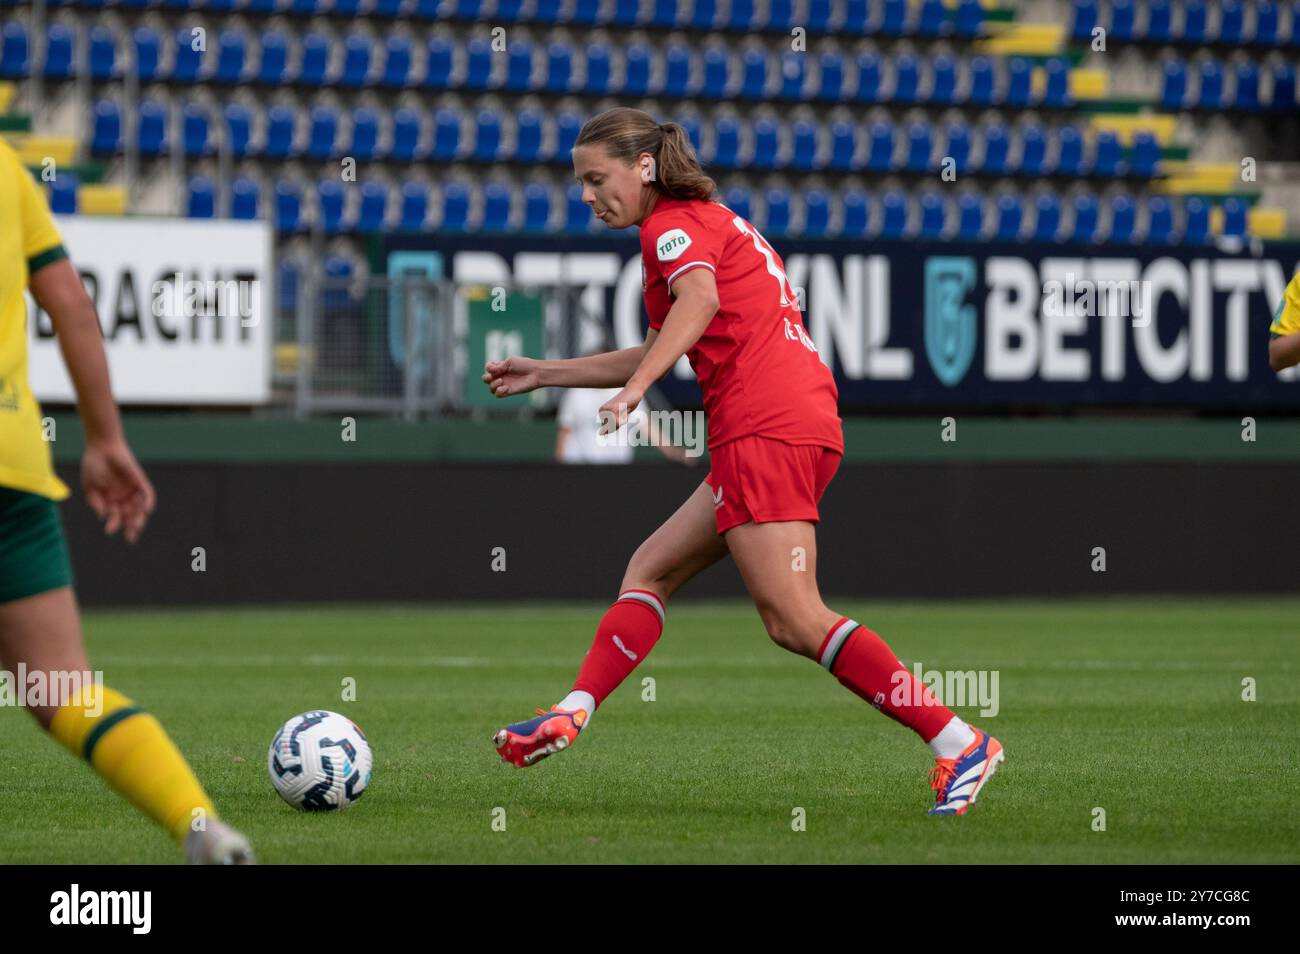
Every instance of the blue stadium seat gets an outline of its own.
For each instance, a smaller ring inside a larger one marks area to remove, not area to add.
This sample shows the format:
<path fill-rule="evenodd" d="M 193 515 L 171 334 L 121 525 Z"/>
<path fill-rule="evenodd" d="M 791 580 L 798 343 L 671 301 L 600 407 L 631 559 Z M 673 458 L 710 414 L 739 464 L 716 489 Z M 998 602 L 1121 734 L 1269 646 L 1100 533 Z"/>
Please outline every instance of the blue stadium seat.
<path fill-rule="evenodd" d="M 1184 244 L 1199 245 L 1205 244 L 1209 240 L 1210 234 L 1209 222 L 1210 218 L 1210 212 L 1208 204 L 1199 197 L 1194 196 L 1188 198 L 1185 203 L 1185 221 L 1182 239 Z"/>
<path fill-rule="evenodd" d="M 1077 127 L 1068 125 L 1061 128 L 1057 136 L 1058 151 L 1055 172 L 1060 175 L 1071 176 L 1079 176 L 1084 174 L 1083 148 L 1083 135 Z"/>
<path fill-rule="evenodd" d="M 1220 19 L 1219 30 L 1217 39 L 1219 43 L 1236 46 L 1242 44 L 1244 29 L 1244 9 L 1240 0 L 1220 0 Z"/>
<path fill-rule="evenodd" d="M 523 230 L 527 232 L 543 233 L 549 230 L 551 207 L 551 196 L 550 191 L 543 183 L 533 182 L 525 186 L 524 193 L 524 215 Z"/>
<path fill-rule="evenodd" d="M 405 232 L 422 231 L 428 215 L 429 189 L 425 183 L 415 180 L 404 182 L 402 188 L 402 197 L 398 229 Z"/>
<path fill-rule="evenodd" d="M 384 86 L 391 88 L 404 88 L 409 84 L 412 58 L 412 49 L 410 41 L 405 35 L 394 34 L 387 37 L 384 44 L 384 62 L 381 81 Z"/>
<path fill-rule="evenodd" d="M 301 39 L 301 58 L 296 82 L 305 85 L 320 86 L 325 84 L 329 53 L 329 40 L 319 33 L 311 32 Z"/>
<path fill-rule="evenodd" d="M 786 234 L 790 228 L 790 194 L 783 189 L 772 188 L 765 191 L 766 218 L 762 230 L 768 235 L 777 236 Z"/>
<path fill-rule="evenodd" d="M 932 60 L 932 80 L 930 94 L 928 98 L 930 103 L 944 105 L 951 104 L 955 100 L 956 78 L 956 61 L 949 54 L 939 54 Z"/>
<path fill-rule="evenodd" d="M 1043 100 L 1045 106 L 1058 108 L 1068 106 L 1073 102 L 1069 90 L 1069 77 L 1070 67 L 1067 61 L 1056 56 L 1047 61 L 1044 67 L 1046 79 Z"/>
<path fill-rule="evenodd" d="M 691 49 L 683 44 L 673 44 L 665 51 L 662 89 L 661 95 L 678 98 L 684 98 L 690 93 L 691 63 Z"/>
<path fill-rule="evenodd" d="M 399 161 L 413 161 L 420 154 L 421 122 L 420 112 L 408 107 L 401 107 L 392 113 L 393 131 L 391 144 L 388 153 L 388 158 Z M 449 135 L 455 140 L 450 147 L 453 156 L 459 148 L 459 123 L 454 113 L 451 115 L 452 125 Z"/>
<path fill-rule="evenodd" d="M 752 132 L 754 144 L 750 164 L 754 168 L 764 170 L 770 170 L 776 167 L 779 144 L 779 130 L 775 121 L 768 117 L 761 117 L 752 124 Z"/>
<path fill-rule="evenodd" d="M 188 180 L 187 189 L 186 215 L 190 218 L 213 218 L 215 214 L 215 187 L 212 179 L 208 176 L 196 175 Z"/>
<path fill-rule="evenodd" d="M 569 185 L 566 190 L 566 202 L 564 230 L 570 233 L 582 233 L 588 231 L 594 218 L 590 209 L 582 200 L 582 186 L 575 182 Z"/>
<path fill-rule="evenodd" d="M 727 190 L 724 204 L 737 215 L 747 220 L 752 220 L 751 211 L 751 200 L 749 190 L 741 185 Z"/>
<path fill-rule="evenodd" d="M 744 32 L 749 30 L 755 18 L 755 5 L 754 0 L 731 0 L 729 13 L 726 23 L 728 29 L 739 32 Z"/>
<path fill-rule="evenodd" d="M 1135 21 L 1133 0 L 1111 0 L 1110 9 L 1111 19 L 1107 39 L 1114 42 L 1127 43 L 1133 40 L 1135 36 Z"/>
<path fill-rule="evenodd" d="M 56 176 L 50 184 L 49 204 L 52 212 L 57 215 L 68 215 L 77 213 L 77 194 L 79 186 L 79 177 L 74 173 L 66 171 Z"/>
<path fill-rule="evenodd" d="M 818 34 L 829 32 L 831 24 L 832 0 L 808 0 L 807 26 L 809 33 Z"/>
<path fill-rule="evenodd" d="M 1278 7 L 1274 0 L 1257 0 L 1255 7 L 1255 27 L 1253 41 L 1256 45 L 1267 46 L 1272 46 L 1276 44 L 1279 36 L 1279 22 Z"/>
<path fill-rule="evenodd" d="M 338 125 L 338 116 L 334 107 L 323 104 L 312 106 L 309 116 L 309 134 L 306 152 L 307 157 L 314 160 L 323 160 L 331 158 L 334 154 Z"/>
<path fill-rule="evenodd" d="M 1237 63 L 1235 70 L 1235 81 L 1234 104 L 1237 109 L 1242 110 L 1252 111 L 1260 109 L 1259 82 L 1259 73 L 1258 68 L 1253 62 L 1245 61 Z"/>
<path fill-rule="evenodd" d="M 1161 150 L 1157 137 L 1150 131 L 1146 130 L 1141 130 L 1134 133 L 1131 157 L 1131 174 L 1144 178 L 1150 178 L 1160 174 Z"/>
<path fill-rule="evenodd" d="M 441 90 L 449 87 L 453 62 L 453 48 L 451 43 L 441 36 L 432 36 L 425 47 L 427 53 L 425 74 L 420 85 L 427 89 Z"/>
<path fill-rule="evenodd" d="M 175 82 L 196 82 L 201 68 L 203 53 L 195 48 L 193 32 L 191 28 L 182 27 L 177 29 L 173 36 L 174 42 L 174 57 L 171 72 L 171 79 Z"/>
<path fill-rule="evenodd" d="M 449 161 L 455 159 L 461 151 L 460 134 L 460 120 L 458 111 L 448 108 L 442 108 L 436 112 L 434 120 L 434 137 L 431 158 L 442 161 Z"/>
<path fill-rule="evenodd" d="M 908 151 L 905 167 L 909 172 L 920 173 L 928 171 L 933 145 L 930 127 L 926 122 L 915 122 L 909 125 L 907 133 L 908 139 Z"/>
<path fill-rule="evenodd" d="M 1159 43 L 1168 43 L 1172 38 L 1172 21 L 1170 0 L 1149 0 L 1148 5 L 1146 29 L 1144 36 L 1149 41 Z"/>
<path fill-rule="evenodd" d="M 738 162 L 740 135 L 739 124 L 732 116 L 720 116 L 715 125 L 714 152 L 711 160 L 712 164 L 726 169 L 735 168 Z"/>
<path fill-rule="evenodd" d="M 1071 241 L 1077 244 L 1088 244 L 1095 241 L 1097 232 L 1099 209 L 1096 197 L 1085 193 L 1075 197 L 1073 204 L 1074 219 L 1071 236 Z"/>
<path fill-rule="evenodd" d="M 969 241 L 975 241 L 980 238 L 983 228 L 983 201 L 977 193 L 965 192 L 958 197 L 958 223 L 957 236 L 960 240 Z"/>
<path fill-rule="evenodd" d="M 1206 28 L 1207 12 L 1204 0 L 1184 0 L 1183 7 L 1184 18 L 1181 39 L 1186 43 L 1203 44 L 1206 40 L 1207 32 Z"/>
<path fill-rule="evenodd" d="M 971 38 L 979 36 L 983 32 L 984 11 L 980 0 L 959 0 L 955 23 L 955 33 L 960 37 Z"/>
<path fill-rule="evenodd" d="M 167 151 L 167 110 L 164 104 L 154 100 L 146 100 L 140 104 L 137 119 L 137 147 L 141 155 L 149 157 L 161 155 Z"/>
<path fill-rule="evenodd" d="M 1010 58 L 1007 62 L 1007 89 L 1003 101 L 1008 105 L 1014 107 L 1026 107 L 1032 103 L 1032 67 L 1028 60 L 1023 57 L 1016 56 Z"/>
<path fill-rule="evenodd" d="M 324 234 L 336 234 L 344 230 L 344 193 L 341 183 L 335 179 L 329 178 L 317 182 L 318 223 Z"/>
<path fill-rule="evenodd" d="M 275 218 L 277 230 L 283 233 L 290 233 L 298 231 L 301 223 L 301 192 L 293 182 L 286 180 L 281 180 L 275 185 L 276 207 L 276 214 Z"/>
<path fill-rule="evenodd" d="M 716 0 L 694 0 L 689 25 L 693 30 L 707 31 L 712 29 L 717 17 L 717 11 Z"/>
<path fill-rule="evenodd" d="M 242 32 L 234 30 L 223 30 L 218 39 L 217 65 L 213 77 L 216 82 L 234 84 L 238 84 L 242 80 L 247 57 L 247 39 Z"/>
<path fill-rule="evenodd" d="M 781 82 L 779 95 L 783 99 L 791 101 L 803 100 L 806 80 L 805 65 L 807 54 L 787 51 L 780 57 Z"/>
<path fill-rule="evenodd" d="M 561 19 L 561 0 L 536 0 L 533 16 L 536 21 L 542 23 L 558 23 Z"/>
<path fill-rule="evenodd" d="M 931 37 L 941 36 L 949 31 L 947 12 L 942 0 L 922 0 L 917 20 L 916 33 L 922 36 Z"/>
<path fill-rule="evenodd" d="M 836 120 L 831 127 L 831 153 L 829 163 L 830 168 L 839 171 L 848 171 L 856 168 L 856 155 L 858 146 L 857 137 L 857 125 L 843 120 Z"/>
<path fill-rule="evenodd" d="M 654 0 L 650 23 L 658 27 L 668 29 L 673 27 L 677 24 L 681 11 L 678 0 Z"/>
<path fill-rule="evenodd" d="M 1187 70 L 1186 65 L 1182 60 L 1170 58 L 1164 61 L 1162 67 L 1163 81 L 1161 97 L 1161 107 L 1168 111 L 1177 111 L 1181 110 L 1186 99 L 1187 87 Z"/>
<path fill-rule="evenodd" d="M 309 16 L 320 12 L 324 5 L 323 0 L 289 0 L 287 7 L 291 12 Z M 250 0 L 248 7 L 252 11 L 264 13 L 274 12 L 281 0 L 263 0 L 259 2 L 255 0 Z M 333 7 L 337 10 L 337 0 Z"/>
<path fill-rule="evenodd" d="M 1035 124 L 1022 127 L 1020 131 L 1021 145 L 1021 152 L 1018 170 L 1022 175 L 1033 176 L 1040 176 L 1044 174 L 1046 163 L 1046 138 L 1042 127 Z"/>
<path fill-rule="evenodd" d="M 521 8 L 524 0 L 498 0 L 494 17 L 497 20 L 505 22 L 518 22 L 521 18 Z"/>
<path fill-rule="evenodd" d="M 1111 223 L 1109 237 L 1109 242 L 1121 244 L 1135 241 L 1136 207 L 1132 198 L 1126 195 L 1116 195 L 1111 202 Z"/>
<path fill-rule="evenodd" d="M 263 157 L 274 159 L 285 159 L 293 154 L 293 144 L 295 120 L 295 113 L 291 108 L 282 104 L 274 104 L 267 110 L 267 127 L 265 141 L 262 152 Z"/>
<path fill-rule="evenodd" d="M 122 124 L 120 107 L 116 101 L 101 99 L 95 103 L 90 146 L 93 155 L 110 155 L 119 151 L 121 147 Z"/>
<path fill-rule="evenodd" d="M 208 145 L 210 121 L 206 107 L 196 103 L 187 103 L 182 109 L 182 119 L 184 154 L 189 158 L 206 156 L 209 151 Z"/>
<path fill-rule="evenodd" d="M 231 184 L 230 217 L 234 219 L 245 220 L 254 220 L 258 218 L 258 209 L 260 198 L 260 186 L 256 180 L 245 176 L 237 176 Z"/>
<path fill-rule="evenodd" d="M 556 40 L 551 42 L 547 48 L 547 70 L 545 88 L 547 92 L 554 94 L 563 94 L 569 92 L 573 81 L 573 48 L 567 43 Z"/>
<path fill-rule="evenodd" d="M 1015 241 L 1019 239 L 1022 221 L 1022 207 L 1020 197 L 1012 193 L 1004 193 L 998 196 L 996 204 L 998 212 L 998 219 L 996 236 L 999 240 L 1010 241 Z"/>
<path fill-rule="evenodd" d="M 491 80 L 493 54 L 490 43 L 480 37 L 473 37 L 466 45 L 467 68 L 462 84 L 468 90 L 483 91 L 488 90 Z"/>
<path fill-rule="evenodd" d="M 46 54 L 43 72 L 44 77 L 50 79 L 67 79 L 73 75 L 73 63 L 75 35 L 72 29 L 65 23 L 57 21 L 46 27 Z M 28 43 L 26 30 L 22 24 L 13 21 L 4 26 L 3 76 L 15 78 L 25 75 L 27 68 Z"/>
<path fill-rule="evenodd" d="M 742 79 L 741 88 L 739 93 L 740 97 L 750 99 L 759 99 L 763 98 L 767 80 L 767 61 L 765 53 L 759 49 L 750 48 L 745 51 L 742 58 Z"/>
<path fill-rule="evenodd" d="M 1165 196 L 1154 196 L 1147 200 L 1147 212 L 1148 222 L 1146 238 L 1146 243 L 1157 244 L 1172 244 L 1174 231 L 1172 205 Z"/>
<path fill-rule="evenodd" d="M 903 53 L 896 57 L 893 64 L 894 70 L 894 84 L 893 101 L 898 103 L 909 104 L 917 101 L 919 82 L 919 65 L 917 57 L 909 53 Z"/>
<path fill-rule="evenodd" d="M 764 28 L 769 32 L 777 32 L 789 35 L 794 24 L 794 17 L 793 0 L 768 0 L 768 18 Z M 800 25 L 806 27 L 802 20 Z"/>
<path fill-rule="evenodd" d="M 970 141 L 970 130 L 964 123 L 954 122 L 947 125 L 946 132 L 945 158 L 953 159 L 953 172 L 959 176 L 969 171 Z"/>
<path fill-rule="evenodd" d="M 554 159 L 566 163 L 570 162 L 571 154 L 583 124 L 583 118 L 580 114 L 570 111 L 563 111 L 556 118 L 556 127 Z"/>
<path fill-rule="evenodd" d="M 1295 70 L 1290 64 L 1283 62 L 1274 63 L 1272 74 L 1272 90 L 1270 100 L 1270 108 L 1275 111 L 1292 112 L 1297 109 L 1297 91 Z"/>
<path fill-rule="evenodd" d="M 380 17 L 395 18 L 399 16 L 405 0 L 371 0 L 370 13 L 372 17 Z"/>
<path fill-rule="evenodd" d="M 856 59 L 857 81 L 854 98 L 857 103 L 875 103 L 880 97 L 880 59 L 874 52 L 867 51 L 859 54 Z"/>
<path fill-rule="evenodd" d="M 614 26 L 623 27 L 632 27 L 638 25 L 640 20 L 639 0 L 614 0 L 614 11 L 610 21 Z"/>
<path fill-rule="evenodd" d="M 819 78 L 815 97 L 822 101 L 835 102 L 844 98 L 844 59 L 838 52 L 828 51 L 822 53 L 819 58 Z"/>
<path fill-rule="evenodd" d="M 27 31 L 23 25 L 15 20 L 4 24 L 2 30 L 2 44 L 0 44 L 0 76 L 9 79 L 17 79 L 27 75 L 29 64 L 29 47 Z M 61 65 L 67 71 L 63 75 L 70 75 L 72 54 L 72 31 L 63 26 L 64 33 L 63 38 L 59 40 L 59 49 L 56 63 Z M 64 25 L 56 23 L 51 25 L 47 33 L 47 52 L 53 43 L 56 28 Z M 51 74 L 50 69 L 51 57 L 47 55 L 46 76 L 61 78 L 57 73 Z"/>
<path fill-rule="evenodd" d="M 893 162 L 894 146 L 894 126 L 886 120 L 878 120 L 872 123 L 869 133 L 870 141 L 867 168 L 873 171 L 888 171 L 894 168 Z"/>
<path fill-rule="evenodd" d="M 725 97 L 730 81 L 730 55 L 724 47 L 711 46 L 704 51 L 704 74 L 700 95 L 708 98 L 719 99 Z"/>
<path fill-rule="evenodd" d="M 1198 92 L 1198 105 L 1204 109 L 1219 109 L 1222 105 L 1222 96 L 1223 88 L 1222 69 L 1217 61 L 1210 59 L 1202 62 L 1200 69 L 1200 86 Z"/>
<path fill-rule="evenodd" d="M 897 190 L 889 190 L 881 199 L 882 216 L 881 237 L 891 239 L 903 238 L 907 229 L 908 200 L 905 194 Z"/>
<path fill-rule="evenodd" d="M 535 52 L 533 44 L 527 40 L 521 38 L 509 44 L 507 55 L 506 77 L 504 83 L 505 89 L 514 92 L 525 92 L 537 89 L 533 77 L 535 66 Z"/>
<path fill-rule="evenodd" d="M 990 106 L 995 102 L 996 94 L 996 80 L 993 62 L 988 56 L 977 56 L 972 58 L 969 65 L 970 75 L 970 84 L 967 97 L 969 104 L 977 106 Z"/>
<path fill-rule="evenodd" d="M 683 115 L 679 120 L 679 123 L 684 129 L 691 144 L 697 155 L 700 155 L 702 150 L 702 127 L 699 118 L 693 115 Z"/>
<path fill-rule="evenodd" d="M 374 158 L 377 152 L 379 115 L 375 109 L 362 105 L 353 111 L 350 143 L 347 148 L 347 153 L 359 162 L 368 161 Z"/>
<path fill-rule="evenodd" d="M 233 102 L 226 105 L 224 115 L 226 141 L 234 158 L 243 158 L 249 154 L 249 148 L 251 125 L 251 114 L 247 106 L 239 102 Z"/>
<path fill-rule="evenodd" d="M 611 52 L 607 43 L 593 42 L 587 46 L 585 52 L 586 68 L 584 90 L 590 95 L 606 95 L 611 87 L 612 67 Z"/>
<path fill-rule="evenodd" d="M 287 73 L 288 51 L 288 40 L 285 34 L 277 30 L 263 32 L 260 42 L 260 58 L 257 76 L 258 83 L 275 86 L 284 82 Z"/>
<path fill-rule="evenodd" d="M 928 191 L 922 194 L 920 202 L 921 212 L 920 237 L 924 239 L 941 239 L 946 226 L 947 209 L 945 201 L 939 193 L 932 191 Z"/>
<path fill-rule="evenodd" d="M 987 174 L 1000 175 L 1005 173 L 1008 168 L 1009 139 L 1006 127 L 999 123 L 995 123 L 988 126 L 984 131 L 984 152 L 979 169 Z"/>
<path fill-rule="evenodd" d="M 1092 39 L 1092 32 L 1098 25 L 1098 5 L 1096 0 L 1074 0 L 1073 7 L 1073 16 L 1070 34 L 1071 39 L 1077 43 L 1090 44 Z"/>
<path fill-rule="evenodd" d="M 648 95 L 650 88 L 652 54 L 648 46 L 640 43 L 634 43 L 624 52 L 624 72 L 621 90 L 624 94 L 638 96 Z"/>
<path fill-rule="evenodd" d="M 340 85 L 351 88 L 358 88 L 366 85 L 370 71 L 372 55 L 372 43 L 370 37 L 360 34 L 349 34 L 345 40 L 343 68 L 339 81 Z"/>
<path fill-rule="evenodd" d="M 868 25 L 868 11 L 867 0 L 842 0 L 842 14 L 841 33 L 849 37 L 859 36 L 869 32 Z"/>
<path fill-rule="evenodd" d="M 803 195 L 803 203 L 804 215 L 802 231 L 803 236 L 809 238 L 820 238 L 825 236 L 829 229 L 829 219 L 830 201 L 828 193 L 821 189 L 809 189 Z"/>
<path fill-rule="evenodd" d="M 1223 204 L 1223 236 L 1243 238 L 1247 235 L 1247 207 L 1245 203 L 1235 197 L 1228 197 Z"/>
<path fill-rule="evenodd" d="M 850 189 L 841 194 L 842 211 L 840 233 L 841 237 L 848 238 L 861 238 L 867 234 L 869 225 L 869 201 L 867 195 L 864 191 L 856 189 Z"/>
<path fill-rule="evenodd" d="M 511 191 L 509 187 L 501 182 L 493 181 L 485 184 L 482 189 L 483 203 L 483 210 L 480 230 L 487 232 L 500 232 L 508 229 L 510 222 Z"/>
<path fill-rule="evenodd" d="M 878 32 L 892 36 L 902 35 L 906 31 L 907 11 L 907 0 L 883 0 L 882 11 L 878 28 Z"/>
<path fill-rule="evenodd" d="M 89 36 L 90 77 L 96 81 L 106 81 L 114 79 L 116 75 L 116 46 L 114 33 L 106 26 L 97 25 L 91 28 Z"/>
<path fill-rule="evenodd" d="M 803 119 L 794 122 L 792 126 L 792 151 L 790 163 L 791 168 L 805 172 L 813 170 L 816 166 L 818 147 L 817 139 L 819 128 L 816 123 Z"/>
<path fill-rule="evenodd" d="M 1117 135 L 1113 130 L 1103 129 L 1096 136 L 1092 170 L 1095 175 L 1102 176 L 1122 176 L 1125 172 L 1125 164 L 1123 160 L 1123 150 Z"/>
<path fill-rule="evenodd" d="M 475 116 L 475 143 L 472 157 L 478 162 L 494 162 L 498 159 L 501 149 L 502 116 L 490 109 L 480 109 Z"/>
<path fill-rule="evenodd" d="M 526 164 L 532 164 L 540 161 L 543 139 L 543 115 L 535 109 L 528 109 L 519 113 L 516 120 L 514 161 Z"/>
<path fill-rule="evenodd" d="M 1059 233 L 1061 220 L 1061 212 L 1060 201 L 1055 193 L 1043 193 L 1038 196 L 1035 202 L 1035 221 L 1033 237 L 1036 242 L 1047 243 L 1055 242 Z"/>

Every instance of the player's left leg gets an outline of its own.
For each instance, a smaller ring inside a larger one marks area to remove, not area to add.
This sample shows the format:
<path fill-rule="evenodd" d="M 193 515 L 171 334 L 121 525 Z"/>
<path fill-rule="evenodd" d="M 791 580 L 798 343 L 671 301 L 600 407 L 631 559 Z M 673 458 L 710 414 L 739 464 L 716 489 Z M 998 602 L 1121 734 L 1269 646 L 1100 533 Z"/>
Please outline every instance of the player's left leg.
<path fill-rule="evenodd" d="M 938 701 L 930 690 L 905 668 L 882 639 L 863 625 L 826 607 L 816 584 L 816 540 L 813 522 L 797 521 L 751 522 L 731 528 L 726 534 L 727 544 L 771 638 L 782 647 L 819 662 L 846 687 L 897 722 L 913 730 L 930 748 L 937 761 L 930 780 L 937 799 L 931 814 L 963 814 L 1003 757 L 998 741 L 968 725 Z"/>

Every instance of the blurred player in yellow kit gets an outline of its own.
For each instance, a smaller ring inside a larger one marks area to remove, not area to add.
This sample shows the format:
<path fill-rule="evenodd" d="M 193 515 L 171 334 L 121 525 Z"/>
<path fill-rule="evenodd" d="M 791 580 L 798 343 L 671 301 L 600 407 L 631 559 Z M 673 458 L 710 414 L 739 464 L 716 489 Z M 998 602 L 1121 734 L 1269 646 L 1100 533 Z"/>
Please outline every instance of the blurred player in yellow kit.
<path fill-rule="evenodd" d="M 1270 327 L 1269 358 L 1270 368 L 1276 372 L 1300 363 L 1300 272 L 1297 272 L 1291 279 L 1279 304 Z"/>
<path fill-rule="evenodd" d="M 120 530 L 129 542 L 137 540 L 154 505 L 154 490 L 127 444 L 110 387 L 108 368 L 96 311 L 66 253 L 43 194 L 12 148 L 0 139 L 0 585 L 0 667 L 21 699 L 42 678 L 46 687 L 63 686 L 65 698 L 44 697 L 27 706 L 43 728 L 172 836 L 193 864 L 252 863 L 253 854 L 246 838 L 218 819 L 212 803 L 157 719 L 121 693 L 90 679 L 75 679 L 68 674 L 89 674 L 67 548 L 57 504 L 70 493 L 53 471 L 50 448 L 42 433 L 41 414 L 27 380 L 26 288 L 49 315 L 75 390 L 86 437 L 81 474 L 86 499 L 111 534 Z M 21 668 L 26 674 L 20 685 L 15 675 Z"/>

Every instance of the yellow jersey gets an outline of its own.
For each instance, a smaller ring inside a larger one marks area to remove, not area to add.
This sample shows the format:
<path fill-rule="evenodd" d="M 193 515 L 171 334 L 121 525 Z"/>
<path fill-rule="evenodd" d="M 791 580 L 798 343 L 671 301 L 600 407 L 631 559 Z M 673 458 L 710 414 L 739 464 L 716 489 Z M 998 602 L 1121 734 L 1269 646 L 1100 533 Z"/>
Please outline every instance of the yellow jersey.
<path fill-rule="evenodd" d="M 1291 279 L 1284 293 L 1283 300 L 1279 304 L 1270 327 L 1270 338 L 1300 332 L 1300 270 Z"/>
<path fill-rule="evenodd" d="M 0 138 L 0 486 L 61 500 L 70 495 L 67 486 L 54 474 L 50 445 L 43 437 L 41 409 L 30 391 L 28 376 L 26 291 L 31 273 L 66 256 L 59 233 L 53 220 L 43 192 L 9 144 Z"/>

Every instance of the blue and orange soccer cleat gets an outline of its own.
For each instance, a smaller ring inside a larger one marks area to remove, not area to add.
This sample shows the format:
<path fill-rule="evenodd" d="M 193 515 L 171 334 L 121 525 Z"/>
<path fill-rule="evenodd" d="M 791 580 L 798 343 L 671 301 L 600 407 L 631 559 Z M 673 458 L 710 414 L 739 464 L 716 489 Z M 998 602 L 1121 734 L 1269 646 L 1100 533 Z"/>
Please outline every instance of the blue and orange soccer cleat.
<path fill-rule="evenodd" d="M 971 725 L 976 738 L 958 758 L 937 758 L 935 767 L 930 774 L 930 786 L 936 795 L 935 805 L 928 811 L 930 815 L 962 815 L 974 804 L 979 793 L 1005 758 L 1003 748 L 997 740 Z"/>
<path fill-rule="evenodd" d="M 526 767 L 548 756 L 564 750 L 574 741 L 586 723 L 589 716 L 584 709 L 562 710 L 553 705 L 550 711 L 536 709 L 537 717 L 501 728 L 495 735 L 493 740 L 502 759 L 519 767 Z"/>

